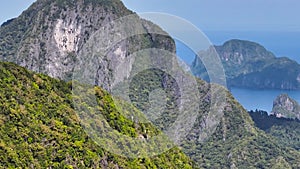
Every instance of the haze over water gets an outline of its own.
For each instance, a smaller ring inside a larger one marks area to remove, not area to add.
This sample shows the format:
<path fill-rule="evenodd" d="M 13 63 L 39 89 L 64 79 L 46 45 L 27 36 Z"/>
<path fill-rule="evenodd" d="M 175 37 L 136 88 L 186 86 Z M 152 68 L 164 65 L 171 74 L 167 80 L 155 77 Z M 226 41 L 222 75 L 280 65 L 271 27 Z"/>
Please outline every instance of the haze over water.
<path fill-rule="evenodd" d="M 228 40 L 233 39 L 249 40 L 260 44 L 273 53 L 278 57 L 285 56 L 300 63 L 300 32 L 285 32 L 254 31 L 250 32 L 242 31 L 204 31 L 209 40 L 215 45 L 221 45 Z M 253 89 L 235 88 L 231 88 L 231 92 L 234 96 L 243 106 L 247 110 L 256 110 L 254 109 L 264 110 L 270 112 L 272 109 L 273 104 L 273 100 L 279 95 L 283 93 L 287 93 L 290 97 L 294 99 L 300 103 L 300 90 L 296 91 L 290 90 L 265 90 Z M 195 53 L 192 51 L 185 45 L 180 42 L 176 41 L 177 49 L 177 55 L 188 64 L 191 64 L 195 57 Z"/>

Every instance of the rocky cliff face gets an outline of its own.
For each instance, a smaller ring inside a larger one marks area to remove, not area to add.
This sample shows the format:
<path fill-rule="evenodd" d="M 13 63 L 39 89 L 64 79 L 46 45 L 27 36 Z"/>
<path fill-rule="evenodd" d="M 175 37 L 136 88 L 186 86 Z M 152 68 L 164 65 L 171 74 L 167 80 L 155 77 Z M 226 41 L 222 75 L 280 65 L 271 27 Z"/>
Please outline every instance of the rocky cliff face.
<path fill-rule="evenodd" d="M 221 46 L 214 46 L 222 61 L 227 79 L 227 83 L 229 87 L 245 87 L 249 88 L 272 89 L 300 89 L 300 65 L 294 61 L 287 58 L 276 58 L 272 53 L 268 51 L 262 46 L 256 43 L 247 41 L 239 40 L 231 40 L 226 42 Z M 193 73 L 197 76 L 202 78 L 206 80 L 209 79 L 206 72 L 205 68 L 201 62 L 200 59 L 196 57 L 192 65 Z M 211 51 L 200 51 L 199 54 L 200 58 L 204 56 L 209 56 Z"/>
<path fill-rule="evenodd" d="M 154 35 L 149 30 L 156 29 L 166 35 L 163 31 L 150 22 L 141 19 L 132 12 L 125 8 L 121 1 L 117 0 L 79 0 L 75 1 L 69 0 L 38 0 L 18 18 L 11 20 L 2 25 L 0 29 L 0 60 L 14 62 L 20 65 L 36 72 L 44 73 L 53 77 L 65 80 L 70 80 L 75 66 L 79 64 L 79 54 L 84 55 L 81 51 L 93 35 L 98 31 L 104 31 L 100 29 L 106 29 L 106 39 L 99 43 L 93 45 L 99 45 L 98 48 L 111 47 L 107 54 L 103 54 L 109 62 L 105 62 L 99 63 L 99 73 L 94 77 L 98 77 L 95 81 L 99 84 L 105 81 L 104 87 L 108 89 L 114 79 L 104 79 L 103 74 L 109 74 L 110 70 L 125 62 L 130 62 L 129 55 L 134 52 L 146 48 L 157 47 L 167 50 L 171 52 L 175 52 L 175 46 L 173 40 L 167 36 Z M 127 15 L 131 15 L 132 25 L 138 27 L 143 34 L 123 38 L 119 30 L 118 25 L 115 21 Z M 122 40 L 116 44 L 111 44 L 111 34 L 115 38 L 119 38 Z M 108 44 L 100 44 L 106 42 Z"/>
<path fill-rule="evenodd" d="M 295 100 L 291 98 L 286 94 L 281 94 L 283 95 L 280 95 L 274 100 L 273 105 L 272 114 L 274 114 L 278 117 L 292 118 L 296 118 L 300 119 L 300 105 Z"/>

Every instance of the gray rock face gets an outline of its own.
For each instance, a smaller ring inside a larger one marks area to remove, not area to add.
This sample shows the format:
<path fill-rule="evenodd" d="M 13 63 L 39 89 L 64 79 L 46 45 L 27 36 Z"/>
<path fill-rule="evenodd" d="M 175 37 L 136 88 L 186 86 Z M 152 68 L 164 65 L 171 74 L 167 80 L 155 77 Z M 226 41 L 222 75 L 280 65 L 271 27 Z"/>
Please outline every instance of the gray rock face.
<path fill-rule="evenodd" d="M 67 0 L 37 0 L 29 9 L 25 11 L 17 18 L 12 20 L 1 26 L 0 31 L 0 60 L 5 61 L 14 62 L 35 72 L 44 73 L 53 77 L 65 80 L 71 80 L 75 66 L 79 67 L 85 60 L 81 57 L 90 54 L 95 54 L 97 48 L 104 49 L 106 53 L 102 55 L 99 63 L 95 81 L 94 83 L 98 84 L 107 89 L 116 82 L 111 79 L 107 78 L 113 68 L 125 69 L 124 64 L 129 65 L 134 59 L 129 56 L 134 52 L 146 48 L 157 47 L 175 53 L 175 44 L 171 38 L 159 28 L 150 22 L 141 19 L 132 12 L 125 8 L 121 1 L 117 0 L 104 0 L 100 1 L 82 0 L 73 1 Z M 132 15 L 131 20 L 133 25 L 143 33 L 131 36 L 123 36 L 118 27 L 119 26 L 115 21 L 127 15 Z M 90 38 L 95 36 L 99 31 L 103 31 L 102 37 L 104 37 L 101 42 L 90 40 Z M 151 34 L 151 29 L 157 29 L 162 35 Z M 97 47 L 85 44 L 88 42 L 98 42 Z M 114 40 L 108 38 L 114 38 L 121 41 L 117 43 L 113 44 Z M 86 53 L 82 53 L 88 51 L 87 47 L 92 47 L 93 51 Z M 119 79 L 121 75 L 115 74 L 115 79 Z M 127 71 L 119 71 L 125 73 L 131 70 L 126 66 Z M 85 64 L 84 66 L 92 66 Z"/>
<path fill-rule="evenodd" d="M 273 105 L 272 114 L 276 115 L 278 117 L 292 118 L 296 118 L 300 119 L 300 105 L 295 100 L 291 98 L 286 94 L 281 94 L 283 95 L 280 95 L 274 100 Z"/>

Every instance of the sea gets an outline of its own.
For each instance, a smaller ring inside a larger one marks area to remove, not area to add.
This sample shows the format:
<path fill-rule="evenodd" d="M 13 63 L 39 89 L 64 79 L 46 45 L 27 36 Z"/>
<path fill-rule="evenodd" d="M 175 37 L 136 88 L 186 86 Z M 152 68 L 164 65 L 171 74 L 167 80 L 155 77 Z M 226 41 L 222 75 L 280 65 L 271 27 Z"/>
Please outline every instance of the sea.
<path fill-rule="evenodd" d="M 221 45 L 225 42 L 231 39 L 236 39 L 247 40 L 259 43 L 278 57 L 287 57 L 300 63 L 300 30 L 298 31 L 203 31 L 207 37 L 211 44 L 217 45 Z M 268 112 L 272 112 L 273 102 L 278 95 L 285 93 L 295 100 L 300 104 L 300 90 L 261 90 L 257 89 L 235 88 L 231 88 L 230 90 L 233 95 L 242 105 L 246 110 L 263 110 Z M 187 65 L 191 65 L 191 64 L 194 59 L 196 54 L 187 46 L 181 42 L 175 39 L 177 48 L 177 56 L 181 58 Z"/>

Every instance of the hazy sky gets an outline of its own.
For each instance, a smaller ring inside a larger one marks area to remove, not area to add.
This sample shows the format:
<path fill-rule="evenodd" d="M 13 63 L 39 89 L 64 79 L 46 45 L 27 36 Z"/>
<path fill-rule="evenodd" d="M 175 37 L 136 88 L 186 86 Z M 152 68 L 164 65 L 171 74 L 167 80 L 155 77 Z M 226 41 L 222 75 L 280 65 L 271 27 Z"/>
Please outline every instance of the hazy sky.
<path fill-rule="evenodd" d="M 2 23 L 9 19 L 16 17 L 21 14 L 21 12 L 28 8 L 35 0 L 3 0 L 1 1 L 0 12 L 0 23 Z"/>
<path fill-rule="evenodd" d="M 293 30 L 300 31 L 300 0 L 147 0 L 122 0 L 128 8 L 138 12 L 164 12 L 179 16 L 184 18 L 195 24 L 198 27 L 203 30 L 253 30 L 282 31 Z"/>
<path fill-rule="evenodd" d="M 130 9 L 139 13 L 142 12 L 162 12 L 174 15 L 187 19 L 198 27 L 203 30 L 251 30 L 284 31 L 300 31 L 300 0 L 123 0 L 124 4 Z M 0 11 L 1 12 L 0 19 L 1 23 L 9 19 L 17 16 L 31 4 L 35 0 L 5 0 L 1 2 Z"/>

